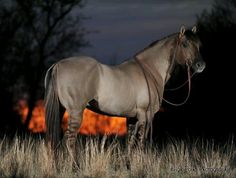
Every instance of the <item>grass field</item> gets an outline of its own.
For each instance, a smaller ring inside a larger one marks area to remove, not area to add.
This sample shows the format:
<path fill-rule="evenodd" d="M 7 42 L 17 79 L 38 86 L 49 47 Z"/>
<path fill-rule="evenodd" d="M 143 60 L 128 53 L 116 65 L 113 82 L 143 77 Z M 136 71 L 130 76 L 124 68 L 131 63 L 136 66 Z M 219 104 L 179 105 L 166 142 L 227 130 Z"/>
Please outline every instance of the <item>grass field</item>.
<path fill-rule="evenodd" d="M 41 178 L 46 177 L 66 177 L 102 177 L 151 177 L 149 178 L 159 177 L 220 177 L 218 178 L 227 177 L 231 178 L 236 177 L 236 150 L 235 146 L 232 142 L 228 142 L 223 145 L 217 145 L 212 141 L 197 140 L 189 142 L 173 140 L 161 147 L 154 147 L 143 150 L 136 148 L 129 155 L 126 147 L 119 140 L 109 141 L 105 137 L 101 139 L 95 138 L 86 138 L 86 140 L 79 140 L 77 144 L 77 159 L 73 160 L 68 152 L 61 150 L 57 152 L 57 159 L 55 160 L 52 152 L 47 148 L 43 139 L 36 139 L 31 137 L 21 138 L 16 136 L 12 141 L 6 137 L 0 140 L 0 177 L 37 177 Z M 74 167 L 72 165 L 75 160 L 79 164 Z"/>

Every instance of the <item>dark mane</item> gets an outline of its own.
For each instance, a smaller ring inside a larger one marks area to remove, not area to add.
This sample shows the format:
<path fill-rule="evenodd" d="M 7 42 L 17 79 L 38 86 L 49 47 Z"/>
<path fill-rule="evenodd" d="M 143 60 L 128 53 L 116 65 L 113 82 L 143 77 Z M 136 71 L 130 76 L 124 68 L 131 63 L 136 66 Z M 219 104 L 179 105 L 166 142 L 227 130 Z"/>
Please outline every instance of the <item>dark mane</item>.
<path fill-rule="evenodd" d="M 192 30 L 186 30 L 185 33 L 184 33 L 187 38 L 188 39 L 195 42 L 200 42 L 198 35 L 192 32 Z M 155 41 L 150 44 L 149 45 L 147 48 L 151 47 L 155 45 L 160 41 L 170 37 L 177 34 L 178 33 L 174 33 L 174 34 L 169 35 L 161 39 L 159 39 Z"/>
<path fill-rule="evenodd" d="M 201 44 L 199 38 L 197 34 L 193 33 L 193 31 L 189 29 L 184 32 L 186 33 L 184 33 L 187 39 L 193 41 L 197 43 L 200 43 L 201 46 Z M 152 47 L 154 46 L 159 42 L 165 39 L 175 35 L 179 33 L 179 32 L 175 33 L 174 33 L 164 37 L 164 38 L 159 39 L 152 42 L 146 47 L 142 50 L 135 54 L 135 56 L 139 54 L 147 49 Z"/>
<path fill-rule="evenodd" d="M 167 36 L 165 36 L 165 37 L 154 41 L 149 44 L 147 48 L 155 46 L 158 42 L 170 37 L 177 34 L 178 33 L 174 33 L 172 34 L 171 34 Z"/>
<path fill-rule="evenodd" d="M 152 42 L 146 47 L 140 51 L 135 54 L 134 56 L 136 56 L 147 49 L 148 49 L 154 46 L 159 42 L 165 39 L 177 34 L 178 33 L 173 33 L 173 34 L 166 36 L 163 38 L 156 40 Z"/>
<path fill-rule="evenodd" d="M 200 42 L 198 35 L 192 32 L 192 30 L 186 30 L 185 33 L 185 37 L 186 35 L 187 39 L 198 43 Z"/>

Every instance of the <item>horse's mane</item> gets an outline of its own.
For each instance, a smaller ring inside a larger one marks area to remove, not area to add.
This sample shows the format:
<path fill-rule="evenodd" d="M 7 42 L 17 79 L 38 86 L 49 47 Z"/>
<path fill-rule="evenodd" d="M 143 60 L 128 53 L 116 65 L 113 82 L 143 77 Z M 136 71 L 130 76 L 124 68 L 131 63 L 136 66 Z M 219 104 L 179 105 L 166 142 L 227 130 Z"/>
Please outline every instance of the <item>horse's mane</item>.
<path fill-rule="evenodd" d="M 195 42 L 199 42 L 200 41 L 198 37 L 198 35 L 196 35 L 196 34 L 191 31 L 193 30 L 186 30 L 185 33 L 184 33 L 187 38 L 188 39 Z M 177 34 L 179 33 L 174 33 L 172 34 L 171 34 L 163 38 L 156 40 L 149 44 L 147 48 L 149 48 L 156 45 L 158 42 L 164 40 Z"/>
<path fill-rule="evenodd" d="M 154 41 L 149 44 L 148 47 L 144 48 L 146 49 L 154 46 L 159 42 L 166 39 L 171 37 L 177 34 L 178 33 L 175 33 L 171 34 L 160 39 Z"/>
<path fill-rule="evenodd" d="M 154 41 L 149 44 L 148 46 L 141 50 L 137 52 L 134 56 L 136 56 L 141 53 L 150 48 L 151 48 L 161 41 L 171 37 L 177 34 L 178 33 L 174 33 L 172 34 L 171 34 L 160 39 Z"/>
<path fill-rule="evenodd" d="M 171 37 L 179 33 L 177 32 L 178 33 L 174 33 L 164 37 L 160 39 L 156 40 L 152 42 L 146 47 L 135 54 L 135 56 L 136 56 L 146 50 L 154 46 L 161 41 Z M 188 39 L 195 42 L 200 43 L 200 41 L 198 37 L 199 36 L 194 33 L 192 32 L 194 31 L 187 29 L 189 30 L 184 31 L 186 32 L 184 33 L 187 38 Z"/>

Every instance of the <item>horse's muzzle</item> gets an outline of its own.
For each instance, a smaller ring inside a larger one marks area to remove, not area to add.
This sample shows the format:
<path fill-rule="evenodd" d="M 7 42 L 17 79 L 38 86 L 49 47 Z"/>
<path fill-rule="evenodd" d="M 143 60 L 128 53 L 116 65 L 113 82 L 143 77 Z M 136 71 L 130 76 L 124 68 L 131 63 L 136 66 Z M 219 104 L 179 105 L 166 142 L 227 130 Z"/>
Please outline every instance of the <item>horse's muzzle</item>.
<path fill-rule="evenodd" d="M 196 60 L 195 61 L 192 66 L 192 67 L 194 71 L 194 72 L 199 73 L 200 73 L 205 69 L 206 65 L 206 64 L 201 57 Z"/>

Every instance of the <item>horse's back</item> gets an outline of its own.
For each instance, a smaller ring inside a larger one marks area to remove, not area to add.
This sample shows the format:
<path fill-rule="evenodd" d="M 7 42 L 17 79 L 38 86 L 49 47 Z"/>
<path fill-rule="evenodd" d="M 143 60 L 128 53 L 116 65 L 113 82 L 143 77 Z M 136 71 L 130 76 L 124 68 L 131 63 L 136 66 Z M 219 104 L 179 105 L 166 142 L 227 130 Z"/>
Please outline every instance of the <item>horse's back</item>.
<path fill-rule="evenodd" d="M 82 57 L 73 57 L 64 59 L 56 63 L 53 68 L 54 72 L 56 72 L 56 76 L 57 88 L 60 101 L 66 108 L 70 107 L 72 105 L 80 107 L 96 96 L 96 90 L 98 83 L 99 77 L 98 73 L 98 69 L 99 63 L 93 58 L 85 56 L 80 56 Z"/>
<path fill-rule="evenodd" d="M 73 57 L 64 59 L 58 62 L 55 66 L 56 70 L 58 70 L 58 77 L 64 80 L 64 82 L 67 81 L 74 82 L 80 80 L 85 80 L 85 78 L 89 78 L 92 74 L 97 72 L 98 64 L 99 64 L 94 58 L 83 56 L 79 57 Z"/>
<path fill-rule="evenodd" d="M 97 60 L 91 57 L 87 56 L 78 56 L 76 57 L 71 57 L 63 59 L 58 62 L 57 61 L 57 65 L 64 65 L 64 67 L 68 66 L 69 68 L 73 68 L 73 66 L 77 66 L 78 68 L 78 64 L 80 66 L 86 66 L 98 64 Z"/>

